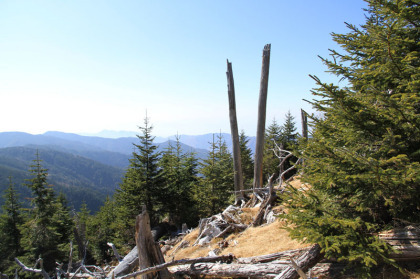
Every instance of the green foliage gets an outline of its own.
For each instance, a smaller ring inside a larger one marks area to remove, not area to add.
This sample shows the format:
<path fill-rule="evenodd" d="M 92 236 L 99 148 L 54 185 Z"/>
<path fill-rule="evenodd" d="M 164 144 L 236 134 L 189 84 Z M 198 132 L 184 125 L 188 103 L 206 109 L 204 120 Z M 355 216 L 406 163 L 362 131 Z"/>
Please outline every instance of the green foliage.
<path fill-rule="evenodd" d="M 91 211 L 97 212 L 103 203 L 107 195 L 111 195 L 120 182 L 123 174 L 123 170 L 118 168 L 102 164 L 92 160 L 65 152 L 58 151 L 51 148 L 40 146 L 38 150 L 42 155 L 42 163 L 44 168 L 48 169 L 49 176 L 48 181 L 52 184 L 56 195 L 61 192 L 66 195 L 69 204 L 79 210 L 82 200 L 86 201 Z M 0 190 L 4 190 L 7 186 L 7 177 L 12 176 L 18 192 L 23 198 L 31 196 L 31 190 L 22 184 L 30 177 L 28 170 L 28 165 L 32 164 L 33 157 L 38 149 L 28 146 L 23 147 L 13 147 L 0 149 Z M 30 204 L 25 198 L 23 206 L 29 206 Z M 0 204 L 4 204 L 1 199 Z"/>
<path fill-rule="evenodd" d="M 199 173 L 203 176 L 200 185 L 196 190 L 198 192 L 196 195 L 200 207 L 199 210 L 201 216 L 206 217 L 216 214 L 225 208 L 231 201 L 234 182 L 233 160 L 231 155 L 227 148 L 227 146 L 221 135 L 218 135 L 216 142 L 213 135 L 213 141 L 211 144 L 211 150 L 209 151 L 208 158 L 202 161 L 200 165 Z"/>
<path fill-rule="evenodd" d="M 244 131 L 242 130 L 239 136 L 239 141 L 241 157 L 241 162 L 243 174 L 243 179 L 244 187 L 247 188 L 252 188 L 252 184 L 254 173 L 254 165 L 252 153 L 252 150 L 247 146 L 249 141 L 248 137 L 246 136 Z"/>
<path fill-rule="evenodd" d="M 280 159 L 276 155 L 274 151 L 278 154 L 278 148 L 281 148 L 285 150 L 292 151 L 295 149 L 297 141 L 296 125 L 293 117 L 289 110 L 285 117 L 284 124 L 280 126 L 275 119 L 266 130 L 264 150 L 263 159 L 263 173 L 265 178 L 270 177 L 273 173 L 277 178 L 280 173 L 289 168 L 297 161 L 296 157 L 289 158 L 280 168 Z M 286 179 L 295 173 L 296 172 L 291 172 L 286 175 Z"/>
<path fill-rule="evenodd" d="M 44 262 L 44 268 L 48 271 L 53 271 L 55 267 L 55 262 L 64 260 L 64 253 L 67 253 L 66 245 L 69 243 L 69 239 L 72 226 L 72 222 L 69 215 L 69 211 L 65 204 L 65 200 L 63 196 L 56 199 L 52 188 L 47 181 L 48 171 L 41 166 L 41 161 L 37 152 L 34 163 L 31 167 L 30 171 L 33 177 L 28 180 L 27 187 L 31 189 L 33 194 L 31 211 L 29 215 L 29 219 L 23 226 L 23 231 L 22 246 L 26 248 L 26 255 L 28 259 L 34 262 L 38 257 L 42 257 Z"/>
<path fill-rule="evenodd" d="M 175 146 L 170 143 L 160 159 L 159 164 L 162 170 L 163 191 L 166 197 L 162 202 L 163 208 L 169 216 L 169 221 L 174 224 L 179 228 L 185 223 L 192 225 L 196 224 L 198 220 L 197 213 L 195 209 L 195 203 L 193 195 L 193 188 L 198 184 L 197 169 L 198 162 L 193 153 L 183 153 L 179 138 L 177 136 Z"/>
<path fill-rule="evenodd" d="M 14 258 L 18 256 L 22 253 L 22 248 L 20 242 L 22 235 L 20 231 L 20 228 L 24 221 L 24 219 L 21 210 L 22 210 L 14 184 L 11 177 L 9 177 L 9 185 L 4 194 L 5 203 L 2 208 L 4 212 L 0 216 L 0 272 L 6 273 L 10 273 L 14 267 Z"/>
<path fill-rule="evenodd" d="M 387 258 L 390 248 L 375 237 L 375 233 L 391 227 L 420 222 L 420 80 L 420 47 L 418 27 L 420 23 L 420 5 L 412 1 L 372 0 L 369 5 L 366 23 L 359 28 L 348 23 L 349 34 L 333 34 L 333 38 L 344 50 L 344 55 L 332 50 L 332 60 L 323 59 L 330 72 L 342 78 L 348 85 L 342 88 L 331 84 L 322 83 L 318 78 L 313 77 L 319 86 L 312 93 L 319 98 L 311 102 L 323 117 L 312 117 L 314 131 L 311 138 L 301 148 L 304 160 L 303 179 L 313 187 L 305 193 L 292 189 L 292 195 L 289 200 L 290 212 L 287 218 L 295 224 L 292 236 L 320 244 L 326 256 L 348 261 L 361 267 L 364 276 L 368 276 L 369 269 L 381 261 L 391 262 Z"/>
<path fill-rule="evenodd" d="M 164 209 L 162 204 L 166 197 L 163 189 L 162 172 L 158 165 L 161 154 L 156 151 L 157 146 L 153 144 L 154 137 L 151 135 L 152 127 L 147 116 L 144 121 L 144 127 L 139 127 L 143 134 L 137 136 L 140 141 L 140 144 L 134 144 L 135 149 L 133 156 L 130 160 L 130 164 L 125 175 L 122 183 L 116 193 L 115 198 L 119 207 L 118 212 L 118 217 L 119 227 L 121 231 L 120 242 L 132 244 L 133 242 L 134 228 L 136 216 L 142 212 L 143 205 L 145 205 L 150 217 L 152 226 L 157 224 L 164 213 Z"/>
<path fill-rule="evenodd" d="M 267 128 L 265 134 L 265 141 L 263 153 L 263 180 L 265 180 L 273 174 L 277 177 L 279 174 L 279 159 L 275 155 L 274 151 L 276 148 L 276 144 L 281 145 L 282 132 L 282 128 L 274 118 L 272 122 Z"/>
<path fill-rule="evenodd" d="M 113 256 L 107 244 L 109 242 L 114 242 L 120 229 L 116 227 L 117 207 L 115 201 L 111 198 L 107 196 L 105 203 L 100 209 L 98 213 L 93 217 L 87 229 L 88 238 L 89 242 L 89 248 L 92 253 L 94 258 L 98 264 L 111 261 Z M 134 239 L 134 233 L 131 237 Z"/>

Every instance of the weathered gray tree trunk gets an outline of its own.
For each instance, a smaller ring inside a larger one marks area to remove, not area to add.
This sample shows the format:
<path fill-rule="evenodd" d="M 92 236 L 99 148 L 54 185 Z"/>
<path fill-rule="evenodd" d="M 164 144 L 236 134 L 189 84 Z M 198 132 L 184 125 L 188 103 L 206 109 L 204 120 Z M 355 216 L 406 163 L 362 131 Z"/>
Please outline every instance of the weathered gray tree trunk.
<path fill-rule="evenodd" d="M 139 269 L 145 269 L 157 265 L 162 264 L 165 262 L 159 246 L 154 240 L 151 232 L 149 215 L 145 209 L 143 212 L 137 216 L 136 221 L 136 244 L 138 252 L 139 264 Z M 157 272 L 159 278 L 169 278 L 169 273 L 167 269 L 164 269 Z M 156 277 L 156 273 L 151 273 L 140 276 L 143 279 L 151 279 Z"/>
<path fill-rule="evenodd" d="M 306 112 L 302 109 L 301 110 L 302 126 L 302 137 L 305 137 L 303 138 L 308 139 L 308 131 L 307 116 Z"/>
<path fill-rule="evenodd" d="M 244 189 L 243 184 L 243 176 L 240 151 L 239 140 L 238 126 L 237 121 L 236 109 L 235 92 L 233 74 L 232 69 L 232 65 L 227 59 L 227 73 L 226 71 L 227 79 L 228 90 L 229 104 L 229 110 L 231 133 L 233 150 L 234 172 L 235 170 L 234 179 L 235 200 L 235 204 L 237 204 L 244 199 L 243 192 L 237 192 Z"/>
<path fill-rule="evenodd" d="M 112 274 L 113 273 L 115 277 L 119 277 L 127 274 L 131 272 L 137 268 L 139 264 L 138 255 L 138 251 L 137 247 L 134 247 L 113 270 L 108 274 L 108 278 L 110 278 Z"/>
<path fill-rule="evenodd" d="M 263 51 L 262 63 L 262 67 L 260 85 L 259 101 L 258 112 L 258 119 L 256 141 L 255 155 L 254 166 L 254 182 L 253 187 L 254 189 L 261 188 L 263 185 L 262 169 L 263 163 L 263 157 L 264 139 L 265 133 L 266 111 L 267 96 L 268 82 L 269 72 L 270 56 L 271 44 L 266 44 Z"/>
<path fill-rule="evenodd" d="M 379 233 L 378 237 L 386 242 L 396 251 L 389 256 L 398 261 L 416 261 L 420 260 L 420 228 L 413 226 L 408 226 L 403 228 L 397 228 L 387 231 Z"/>
<path fill-rule="evenodd" d="M 229 264 L 219 263 L 197 263 L 193 265 L 184 265 L 173 268 L 174 274 L 181 276 L 186 275 L 195 278 L 209 277 L 218 278 L 228 277 L 233 278 L 270 278 L 293 279 L 298 279 L 298 273 L 291 265 L 291 261 L 274 261 L 265 263 L 255 263 L 249 264 L 233 263 Z M 319 245 L 314 245 L 296 260 L 297 265 L 301 270 L 305 271 L 317 263 L 322 257 Z M 278 278 L 279 274 L 283 274 L 284 276 Z"/>

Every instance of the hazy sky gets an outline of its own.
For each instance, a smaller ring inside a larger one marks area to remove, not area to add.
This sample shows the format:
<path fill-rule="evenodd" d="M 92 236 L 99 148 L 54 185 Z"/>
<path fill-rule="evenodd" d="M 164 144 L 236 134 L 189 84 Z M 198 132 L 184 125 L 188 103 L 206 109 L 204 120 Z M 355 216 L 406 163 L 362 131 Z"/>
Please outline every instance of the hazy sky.
<path fill-rule="evenodd" d="M 72 0 L 68 1 L 7 1 L 0 1 L 0 131 L 22 131 L 36 134 L 52 130 L 76 133 L 94 133 L 103 130 L 123 130 L 136 131 L 138 125 L 142 125 L 146 110 L 154 127 L 153 135 L 164 136 L 175 134 L 201 134 L 215 132 L 230 132 L 226 75 L 226 59 L 232 62 L 235 85 L 239 128 L 252 137 L 256 130 L 262 50 L 265 44 L 271 43 L 271 55 L 267 112 L 267 126 L 274 118 L 281 123 L 289 109 L 296 118 L 296 122 L 300 123 L 300 108 L 312 110 L 302 99 L 311 99 L 310 89 L 316 86 L 308 74 L 314 74 L 326 81 L 336 80 L 323 71 L 327 70 L 316 55 L 328 57 L 328 48 L 338 49 L 329 36 L 331 32 L 341 33 L 347 32 L 344 21 L 358 25 L 363 23 L 365 2 L 358 0 L 245 1 L 247 0 L 141 1 Z"/>

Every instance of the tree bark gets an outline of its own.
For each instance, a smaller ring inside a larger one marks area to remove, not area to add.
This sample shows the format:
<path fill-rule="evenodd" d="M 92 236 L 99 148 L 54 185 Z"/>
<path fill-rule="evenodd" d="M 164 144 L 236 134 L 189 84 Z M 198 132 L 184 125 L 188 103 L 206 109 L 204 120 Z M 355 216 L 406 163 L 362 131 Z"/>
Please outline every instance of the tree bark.
<path fill-rule="evenodd" d="M 276 278 L 280 273 L 284 277 L 277 277 L 284 279 L 296 279 L 298 275 L 297 271 L 291 266 L 291 261 L 274 261 L 267 263 L 257 263 L 249 264 L 234 263 L 230 264 L 218 263 L 198 263 L 191 265 L 184 265 L 173 268 L 174 274 L 181 276 L 186 275 L 195 278 L 200 278 L 206 276 L 220 278 L 224 277 L 239 278 Z M 314 245 L 306 252 L 300 256 L 296 262 L 299 268 L 305 271 L 317 263 L 321 257 L 319 245 Z"/>
<path fill-rule="evenodd" d="M 118 278 L 119 279 L 125 279 L 135 277 L 140 275 L 144 275 L 159 271 L 165 269 L 166 269 L 171 266 L 180 265 L 199 263 L 210 262 L 229 262 L 233 260 L 233 256 L 229 255 L 225 255 L 223 256 L 210 257 L 206 257 L 191 259 L 183 259 L 161 264 L 156 266 L 147 268 Z"/>
<path fill-rule="evenodd" d="M 260 85 L 259 101 L 258 112 L 258 119 L 256 141 L 255 155 L 254 166 L 254 180 L 253 189 L 260 188 L 263 186 L 262 168 L 263 160 L 264 139 L 265 133 L 266 110 L 268 83 L 269 72 L 270 54 L 271 44 L 266 44 L 263 51 L 262 63 L 262 67 Z"/>
<path fill-rule="evenodd" d="M 159 247 L 155 242 L 152 235 L 150 227 L 150 222 L 149 215 L 145 209 L 142 213 L 137 216 L 136 221 L 136 244 L 138 253 L 139 263 L 139 268 L 143 269 L 147 268 L 164 263 L 164 259 Z M 167 269 L 163 269 L 158 272 L 158 278 L 165 278 L 169 277 L 169 273 Z M 141 276 L 142 279 L 150 279 L 155 278 L 156 274 L 146 274 Z"/>
<path fill-rule="evenodd" d="M 307 116 L 306 112 L 302 109 L 301 110 L 302 126 L 302 137 L 305 137 L 303 138 L 308 139 L 308 129 L 307 120 Z"/>
<path fill-rule="evenodd" d="M 235 200 L 235 204 L 239 204 L 244 198 L 243 193 L 241 192 L 236 192 L 244 189 L 243 184 L 243 176 L 240 151 L 239 138 L 236 110 L 235 92 L 233 74 L 232 69 L 232 65 L 227 59 L 227 73 L 226 71 L 227 79 L 228 90 L 229 104 L 229 110 L 230 122 L 232 141 L 233 150 L 234 172 L 235 170 L 234 177 Z"/>
<path fill-rule="evenodd" d="M 131 272 L 137 268 L 139 264 L 137 247 L 134 247 L 123 259 L 108 275 L 109 278 L 113 272 L 115 277 L 117 277 L 125 275 Z"/>
<path fill-rule="evenodd" d="M 299 276 L 299 269 L 306 271 L 313 266 L 322 258 L 320 245 L 316 244 L 315 244 L 310 249 L 296 260 L 296 266 L 291 265 L 276 277 L 276 279 L 297 279 Z"/>
<path fill-rule="evenodd" d="M 414 261 L 420 259 L 420 229 L 416 227 L 412 226 L 408 226 L 403 228 L 397 228 L 387 231 L 379 233 L 378 237 L 386 242 L 393 247 L 396 252 L 391 254 L 390 257 L 398 261 Z"/>

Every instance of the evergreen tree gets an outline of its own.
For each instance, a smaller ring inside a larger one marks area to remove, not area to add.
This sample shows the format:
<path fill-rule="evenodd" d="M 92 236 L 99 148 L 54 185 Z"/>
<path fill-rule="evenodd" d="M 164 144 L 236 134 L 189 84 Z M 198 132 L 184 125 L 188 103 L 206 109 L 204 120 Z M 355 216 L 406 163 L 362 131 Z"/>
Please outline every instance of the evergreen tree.
<path fill-rule="evenodd" d="M 281 134 L 280 141 L 283 145 L 283 148 L 287 150 L 292 150 L 297 141 L 296 122 L 295 124 L 294 118 L 290 112 L 290 111 L 287 112 L 285 116 L 285 121 L 281 128 L 282 133 Z"/>
<path fill-rule="evenodd" d="M 244 131 L 242 130 L 239 136 L 239 141 L 241 157 L 241 161 L 243 173 L 243 179 L 245 188 L 250 188 L 252 187 L 252 183 L 254 172 L 254 163 L 252 157 L 252 150 L 247 146 L 249 141 L 248 137 L 246 136 Z"/>
<path fill-rule="evenodd" d="M 280 142 L 279 146 L 288 151 L 293 152 L 296 147 L 298 137 L 297 136 L 296 128 L 296 124 L 292 115 L 289 110 L 285 117 L 285 122 L 281 127 L 282 133 L 280 138 Z M 298 159 L 294 156 L 290 157 L 292 158 L 287 159 L 281 167 L 280 172 L 288 169 L 293 166 L 293 165 Z M 284 178 L 287 179 L 295 174 L 297 170 L 292 170 L 286 173 Z"/>
<path fill-rule="evenodd" d="M 140 141 L 140 144 L 134 144 L 135 149 L 130 160 L 130 164 L 123 179 L 123 181 L 116 193 L 115 199 L 120 207 L 118 211 L 119 215 L 118 221 L 121 232 L 120 241 L 133 244 L 133 235 L 136 216 L 142 212 L 142 206 L 145 205 L 149 214 L 152 226 L 157 224 L 164 211 L 162 204 L 165 198 L 162 188 L 161 170 L 158 166 L 158 161 L 160 157 L 160 153 L 156 151 L 157 147 L 153 143 L 154 138 L 151 134 L 153 128 L 150 124 L 147 116 L 144 121 L 144 127 L 139 127 L 143 134 L 137 136 Z"/>
<path fill-rule="evenodd" d="M 194 213 L 194 204 L 192 191 L 198 179 L 196 170 L 197 164 L 197 160 L 192 153 L 183 153 L 179 137 L 177 135 L 175 146 L 172 146 L 170 141 L 168 147 L 163 154 L 160 160 L 160 166 L 162 170 L 162 179 L 164 187 L 163 190 L 166 196 L 165 200 L 163 202 L 163 207 L 169 216 L 170 221 L 180 228 L 183 223 L 188 223 L 191 225 L 196 222 L 197 217 Z"/>
<path fill-rule="evenodd" d="M 213 136 L 213 141 L 207 159 L 203 160 L 199 173 L 203 175 L 201 182 L 199 196 L 200 196 L 201 216 L 210 216 L 219 212 L 225 208 L 226 206 L 230 204 L 230 197 L 232 197 L 233 185 L 234 185 L 233 178 L 234 174 L 233 167 L 233 159 L 227 148 L 227 146 L 221 135 L 217 135 L 217 141 L 214 140 L 214 134 Z"/>
<path fill-rule="evenodd" d="M 56 261 L 63 261 L 63 254 L 60 250 L 60 245 L 66 245 L 69 241 L 69 233 L 66 229 L 70 230 L 71 224 L 66 222 L 71 218 L 63 216 L 69 212 L 64 209 L 61 202 L 55 198 L 54 191 L 47 181 L 48 171 L 42 167 L 38 151 L 36 157 L 30 171 L 33 177 L 28 180 L 27 187 L 32 190 L 33 197 L 31 201 L 32 207 L 29 219 L 24 225 L 24 231 L 22 241 L 23 245 L 27 250 L 27 260 L 34 261 L 39 257 L 43 258 L 44 268 L 50 272 L 54 270 Z"/>
<path fill-rule="evenodd" d="M 72 238 L 74 225 L 73 219 L 70 214 L 70 208 L 68 207 L 67 200 L 64 194 L 60 193 L 54 203 L 56 209 L 53 216 L 51 217 L 52 221 L 52 225 L 55 229 L 57 236 L 57 240 L 58 244 L 57 247 L 58 251 L 57 252 L 58 256 L 55 261 L 59 261 L 63 259 L 67 260 L 67 256 L 69 251 L 69 247 L 70 239 Z"/>
<path fill-rule="evenodd" d="M 324 116 L 312 118 L 314 129 L 312 137 L 301 149 L 305 161 L 303 179 L 313 187 L 304 193 L 294 190 L 290 201 L 288 218 L 295 224 L 291 236 L 320 244 L 326 257 L 332 257 L 359 265 L 364 276 L 368 276 L 370 268 L 383 260 L 388 261 L 389 246 L 375 236 L 377 232 L 404 224 L 420 222 L 420 73 L 420 43 L 419 38 L 420 6 L 417 2 L 408 0 L 370 0 L 366 23 L 359 27 L 347 23 L 349 34 L 333 34 L 333 40 L 341 46 L 345 53 L 332 51 L 333 60 L 323 59 L 329 71 L 347 81 L 347 86 L 342 88 L 331 84 L 326 84 L 314 77 L 319 87 L 313 92 L 318 98 L 311 103 Z"/>
<path fill-rule="evenodd" d="M 83 201 L 80 208 L 80 211 L 75 213 L 73 216 L 74 228 L 74 237 L 76 241 L 78 253 L 78 258 L 80 261 L 84 260 L 85 264 L 89 264 L 93 263 L 93 258 L 91 249 L 87 249 L 86 244 L 90 242 L 90 243 L 94 243 L 96 238 L 96 232 L 92 230 L 92 220 L 94 217 L 90 215 L 90 211 L 85 201 Z"/>
<path fill-rule="evenodd" d="M 276 150 L 276 143 L 278 146 L 282 146 L 282 128 L 274 118 L 272 123 L 267 127 L 265 137 L 265 141 L 263 155 L 263 178 L 269 178 L 273 173 L 277 177 L 279 173 L 279 160 L 276 156 L 273 150 Z"/>
<path fill-rule="evenodd" d="M 5 192 L 4 197 L 5 202 L 2 208 L 3 212 L 0 218 L 0 271 L 4 273 L 9 273 L 14 266 L 14 258 L 19 256 L 22 252 L 22 248 L 20 242 L 22 235 L 20 231 L 20 228 L 24 221 L 21 211 L 21 204 L 19 201 L 18 194 L 15 189 L 14 184 L 11 177 L 9 177 L 9 185 Z"/>
<path fill-rule="evenodd" d="M 114 200 L 108 196 L 104 204 L 100 209 L 96 215 L 92 219 L 91 226 L 88 227 L 88 232 L 90 243 L 89 247 L 92 251 L 93 256 L 98 264 L 111 261 L 113 256 L 112 252 L 107 244 L 109 242 L 113 243 L 116 239 L 119 228 L 116 227 L 117 211 L 116 205 Z M 134 233 L 131 237 L 134 239 Z"/>

